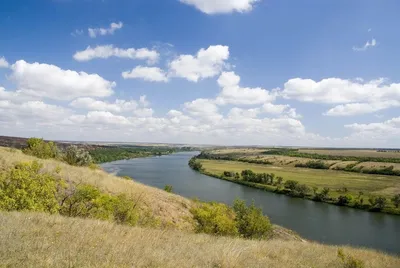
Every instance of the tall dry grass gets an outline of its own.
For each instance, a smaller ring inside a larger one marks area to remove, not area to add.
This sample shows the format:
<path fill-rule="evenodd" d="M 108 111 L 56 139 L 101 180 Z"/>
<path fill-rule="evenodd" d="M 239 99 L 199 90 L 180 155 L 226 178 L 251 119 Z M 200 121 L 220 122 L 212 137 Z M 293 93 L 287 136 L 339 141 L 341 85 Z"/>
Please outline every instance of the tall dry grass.
<path fill-rule="evenodd" d="M 344 267 L 337 256 L 338 247 L 292 241 L 271 240 L 267 241 L 254 241 L 187 233 L 178 231 L 135 228 L 112 224 L 108 222 L 74 218 L 66 218 L 59 216 L 34 213 L 0 213 L 0 267 L 174 267 L 251 267 L 298 268 L 305 267 Z M 400 267 L 400 259 L 395 257 L 368 250 L 343 247 L 345 253 L 359 259 L 363 260 L 366 268 L 373 268 Z"/>

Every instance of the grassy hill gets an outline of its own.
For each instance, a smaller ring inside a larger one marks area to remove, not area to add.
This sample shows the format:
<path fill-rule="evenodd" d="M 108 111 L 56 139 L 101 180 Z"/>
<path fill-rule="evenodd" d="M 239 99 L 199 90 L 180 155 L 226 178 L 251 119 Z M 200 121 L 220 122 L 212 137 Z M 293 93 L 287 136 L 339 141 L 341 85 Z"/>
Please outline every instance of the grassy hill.
<path fill-rule="evenodd" d="M 66 217 L 33 212 L 0 212 L 0 267 L 290 267 L 400 267 L 400 258 L 371 250 L 341 247 L 346 255 L 345 263 L 338 258 L 338 247 L 322 245 L 305 241 L 286 229 L 274 225 L 272 237 L 265 241 L 250 240 L 228 237 L 220 237 L 194 233 L 194 220 L 190 209 L 197 205 L 194 201 L 129 180 L 110 175 L 102 171 L 83 167 L 74 167 L 55 160 L 39 160 L 14 149 L 0 147 L 0 173 L 5 172 L 17 162 L 37 160 L 43 164 L 43 172 L 57 170 L 62 177 L 70 183 L 78 184 L 83 183 L 92 185 L 110 194 L 128 194 L 135 197 L 143 212 L 150 213 L 160 224 L 152 228 L 140 226 L 134 227 L 119 225 L 106 221 Z M 363 261 L 364 266 L 349 266 L 352 258 Z"/>

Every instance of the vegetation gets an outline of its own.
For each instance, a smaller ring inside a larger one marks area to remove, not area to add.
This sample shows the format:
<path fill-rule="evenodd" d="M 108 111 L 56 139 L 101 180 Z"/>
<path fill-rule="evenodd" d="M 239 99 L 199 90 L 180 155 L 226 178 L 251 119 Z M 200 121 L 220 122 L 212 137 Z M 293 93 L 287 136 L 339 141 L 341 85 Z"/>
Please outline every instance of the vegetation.
<path fill-rule="evenodd" d="M 176 152 L 176 149 L 168 147 L 136 146 L 125 147 L 119 146 L 121 147 L 100 147 L 89 151 L 91 156 L 96 163 L 102 163 L 128 159 L 152 156 L 158 156 L 162 155 L 169 154 Z"/>
<path fill-rule="evenodd" d="M 31 138 L 27 140 L 27 147 L 22 151 L 27 154 L 43 159 L 56 158 L 59 156 L 59 151 L 55 143 L 51 142 L 46 142 L 42 139 L 38 138 Z"/>
<path fill-rule="evenodd" d="M 293 157 L 297 157 L 314 159 L 323 160 L 334 160 L 347 161 L 370 162 L 383 162 L 396 163 L 400 163 L 400 158 L 373 157 L 341 155 L 327 155 L 316 153 L 310 153 L 302 152 L 297 149 L 271 149 L 273 150 L 268 150 L 263 153 L 269 155 L 281 155 Z"/>
<path fill-rule="evenodd" d="M 191 158 L 188 164 L 189 164 L 189 165 L 193 170 L 200 171 L 203 169 L 202 164 L 198 161 L 197 161 L 196 157 L 192 157 L 194 158 Z"/>
<path fill-rule="evenodd" d="M 66 150 L 63 158 L 65 162 L 66 162 L 71 165 L 80 166 L 88 166 L 92 163 L 92 159 L 89 153 L 90 152 L 84 151 L 86 150 L 81 149 L 74 145 L 70 145 Z"/>
<path fill-rule="evenodd" d="M 236 162 L 208 160 L 199 159 L 191 161 L 198 161 L 202 166 L 201 172 L 207 175 L 245 185 L 294 197 L 305 198 L 316 201 L 329 203 L 341 206 L 345 206 L 372 211 L 379 211 L 394 214 L 400 214 L 400 195 L 392 192 L 394 187 L 400 187 L 399 181 L 391 177 L 380 178 L 370 175 L 357 175 L 346 173 L 341 173 L 336 171 L 318 170 L 313 171 L 294 168 L 279 169 L 267 166 L 244 163 L 240 164 Z M 387 194 L 384 189 L 388 189 Z M 364 203 L 364 199 L 368 201 Z"/>
<path fill-rule="evenodd" d="M 172 185 L 166 185 L 164 188 L 165 191 L 169 193 L 172 193 L 173 192 L 173 188 Z"/>
<path fill-rule="evenodd" d="M 219 235 L 238 236 L 249 239 L 264 239 L 270 237 L 272 230 L 272 226 L 268 218 L 262 214 L 262 210 L 254 205 L 254 203 L 250 206 L 246 206 L 245 202 L 241 200 L 236 200 L 234 203 L 233 208 L 223 204 L 211 202 L 212 203 L 203 203 L 192 209 L 192 213 L 197 224 L 196 231 L 211 234 Z"/>
<path fill-rule="evenodd" d="M 308 161 L 307 163 L 303 164 L 304 163 L 299 163 L 294 166 L 296 167 L 308 168 L 317 169 L 329 169 L 329 165 L 328 165 L 321 161 Z"/>

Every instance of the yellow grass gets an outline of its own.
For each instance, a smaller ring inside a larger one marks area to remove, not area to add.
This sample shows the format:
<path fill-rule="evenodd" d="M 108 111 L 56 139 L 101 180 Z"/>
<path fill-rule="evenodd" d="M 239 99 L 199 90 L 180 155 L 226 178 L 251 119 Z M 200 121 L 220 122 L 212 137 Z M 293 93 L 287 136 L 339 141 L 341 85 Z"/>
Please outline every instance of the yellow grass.
<path fill-rule="evenodd" d="M 328 268 L 344 267 L 337 256 L 338 246 L 329 246 L 307 242 L 273 240 L 267 241 L 255 241 L 186 233 L 172 230 L 162 230 L 127 227 L 106 222 L 33 213 L 0 213 L 0 267 L 155 267 L 213 267 L 237 267 L 305 268 L 314 267 Z M 370 250 L 342 247 L 345 253 L 365 262 L 365 268 L 393 268 L 400 267 L 400 258 Z"/>
<path fill-rule="evenodd" d="M 65 179 L 77 183 L 81 183 L 94 185 L 107 192 L 114 194 L 126 193 L 138 200 L 143 209 L 150 210 L 155 217 L 160 220 L 163 224 L 180 229 L 191 230 L 193 225 L 192 222 L 192 216 L 189 210 L 192 205 L 192 201 L 177 195 L 171 194 L 159 189 L 147 186 L 137 182 L 123 179 L 107 173 L 101 170 L 92 170 L 88 168 L 71 166 L 55 160 L 39 160 L 44 166 L 45 170 L 53 171 L 57 166 L 61 167 L 61 171 L 60 175 Z M 0 172 L 4 171 L 17 162 L 38 160 L 37 158 L 23 154 L 20 150 L 11 150 L 8 148 L 0 147 Z"/>

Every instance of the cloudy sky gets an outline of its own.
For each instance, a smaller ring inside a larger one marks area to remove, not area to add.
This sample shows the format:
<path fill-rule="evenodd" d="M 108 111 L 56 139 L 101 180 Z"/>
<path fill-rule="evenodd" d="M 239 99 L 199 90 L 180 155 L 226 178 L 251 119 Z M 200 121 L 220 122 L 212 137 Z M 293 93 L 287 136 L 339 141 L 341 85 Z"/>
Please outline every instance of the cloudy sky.
<path fill-rule="evenodd" d="M 400 147 L 400 16 L 400 1 L 352 0 L 322 1 L 318 0 L 21 0 L 3 0 L 0 4 L 0 135 L 35 136 L 50 139 L 98 141 L 157 142 L 258 145 L 286 145 L 364 147 Z"/>

